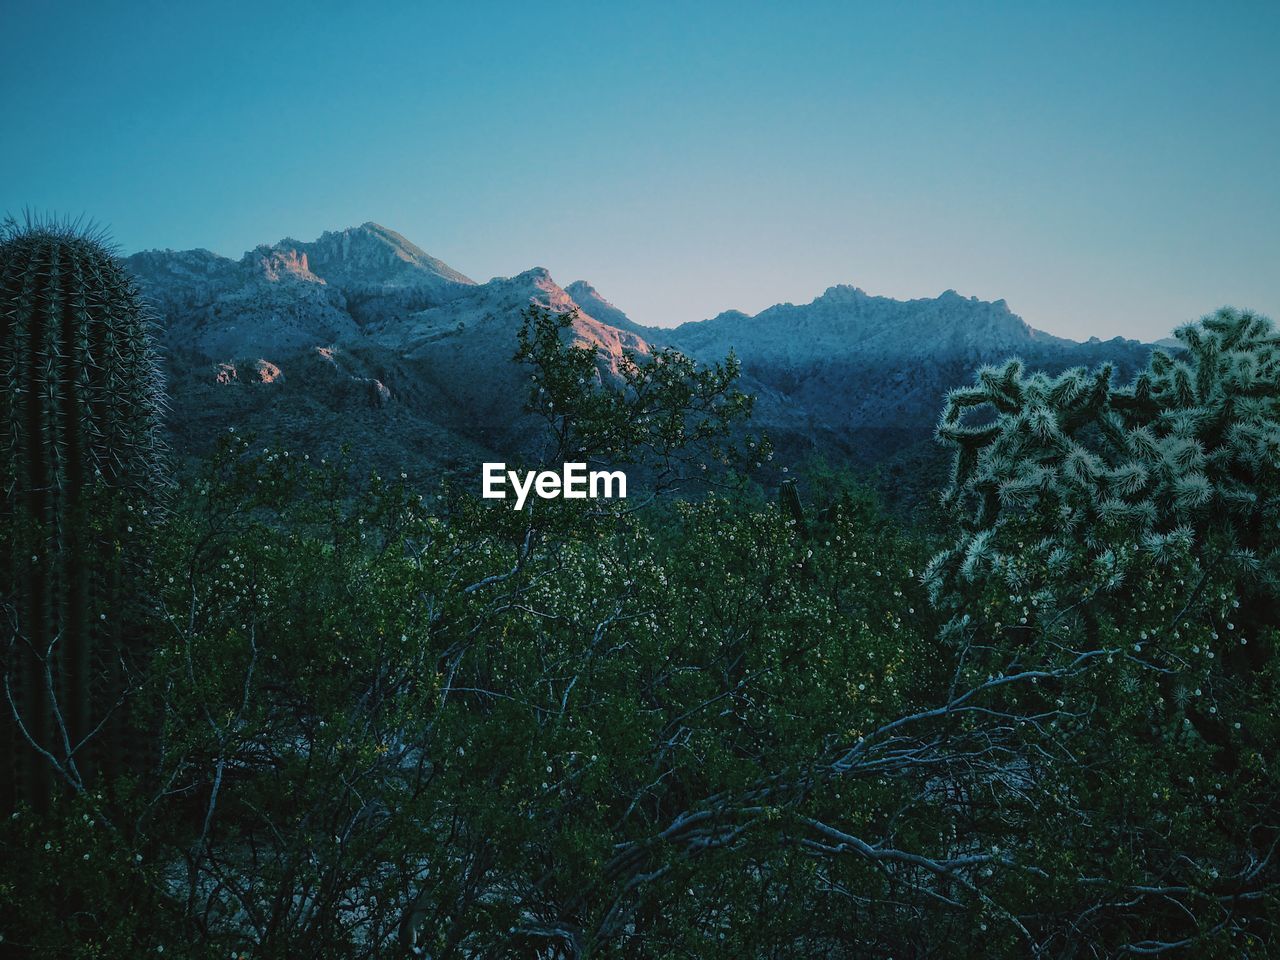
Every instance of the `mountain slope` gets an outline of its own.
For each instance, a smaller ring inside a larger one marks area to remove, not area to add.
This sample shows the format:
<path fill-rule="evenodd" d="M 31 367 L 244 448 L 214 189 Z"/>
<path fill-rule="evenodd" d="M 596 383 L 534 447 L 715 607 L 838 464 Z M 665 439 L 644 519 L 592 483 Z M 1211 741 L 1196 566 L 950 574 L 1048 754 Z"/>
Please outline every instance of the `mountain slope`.
<path fill-rule="evenodd" d="M 578 307 L 544 268 L 534 268 L 511 278 L 498 278 L 474 287 L 466 294 L 441 305 L 389 319 L 367 330 L 369 343 L 400 359 L 423 403 L 436 419 L 500 449 L 518 449 L 527 430 L 520 408 L 528 392 L 528 373 L 513 363 L 523 311 L 533 304 L 562 314 Z M 573 329 L 576 342 L 597 348 L 604 374 L 615 373 L 625 350 L 641 358 L 652 352 L 649 344 L 633 333 L 610 326 L 579 310 Z"/>

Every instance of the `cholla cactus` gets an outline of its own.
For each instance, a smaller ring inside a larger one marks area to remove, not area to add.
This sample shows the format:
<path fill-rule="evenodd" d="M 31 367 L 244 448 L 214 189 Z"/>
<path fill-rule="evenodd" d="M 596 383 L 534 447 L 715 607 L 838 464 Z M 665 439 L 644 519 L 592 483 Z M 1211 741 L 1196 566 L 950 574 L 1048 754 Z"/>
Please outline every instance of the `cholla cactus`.
<path fill-rule="evenodd" d="M 3 428 L 3 513 L 0 558 L 5 618 L 11 628 L 4 649 L 4 696 L 0 697 L 0 721 L 6 755 L 2 803 L 22 799 L 43 804 L 54 777 L 82 786 L 98 766 L 120 764 L 128 739 L 121 725 L 123 691 L 137 638 L 130 626 L 139 540 L 153 516 L 161 459 L 158 431 L 161 388 L 147 313 L 131 280 L 99 237 L 70 225 L 8 222 L 0 233 L 0 422 Z"/>
<path fill-rule="evenodd" d="M 1280 550 L 1280 337 L 1268 319 L 1228 308 L 1175 332 L 1185 349 L 1175 353 L 1155 350 L 1148 366 L 1127 388 L 1112 386 L 1113 368 L 1069 370 L 1056 377 L 1024 373 L 1019 361 L 980 370 L 973 385 L 949 393 L 938 430 L 939 439 L 957 450 L 952 484 L 943 497 L 959 515 L 961 533 L 953 547 L 936 556 L 925 577 L 937 600 L 957 602 L 974 583 L 994 575 L 1016 595 L 1033 587 L 1054 590 L 1053 571 L 1074 557 L 1090 567 L 1093 583 L 1103 590 L 1116 590 L 1135 566 L 1167 563 L 1196 544 L 1216 543 L 1219 558 L 1251 571 L 1268 592 L 1275 591 Z"/>

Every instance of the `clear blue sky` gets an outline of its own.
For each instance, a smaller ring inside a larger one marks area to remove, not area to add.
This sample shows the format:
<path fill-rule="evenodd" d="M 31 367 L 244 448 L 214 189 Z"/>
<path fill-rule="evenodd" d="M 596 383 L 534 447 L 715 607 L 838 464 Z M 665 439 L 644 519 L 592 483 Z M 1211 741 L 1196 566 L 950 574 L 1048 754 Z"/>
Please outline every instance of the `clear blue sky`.
<path fill-rule="evenodd" d="M 562 284 L 584 277 L 638 321 L 665 324 L 814 297 L 837 282 L 896 297 L 933 296 L 947 288 L 989 299 L 1003 297 L 1032 324 L 1066 336 L 1156 336 L 1225 302 L 1280 316 L 1280 3 L 643 3 L 223 3 L 0 0 L 0 209 L 84 213 L 109 226 L 124 249 L 203 246 L 234 257 L 258 243 L 378 220 L 477 280 L 545 265 Z"/>

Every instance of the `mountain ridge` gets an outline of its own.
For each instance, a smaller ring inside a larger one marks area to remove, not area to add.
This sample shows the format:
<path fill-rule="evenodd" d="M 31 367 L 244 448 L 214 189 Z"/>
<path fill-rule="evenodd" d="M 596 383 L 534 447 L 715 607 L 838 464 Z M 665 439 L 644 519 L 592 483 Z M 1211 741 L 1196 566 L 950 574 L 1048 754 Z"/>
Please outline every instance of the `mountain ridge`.
<path fill-rule="evenodd" d="M 1037 330 L 1001 301 L 984 301 L 948 290 L 937 297 L 897 300 L 838 283 L 805 304 L 778 303 L 753 315 L 734 310 L 666 329 L 637 324 L 585 279 L 561 287 L 543 266 L 480 283 L 429 254 L 395 231 L 370 221 L 305 242 L 290 238 L 256 247 L 237 260 L 203 250 L 139 252 L 125 259 L 162 318 L 162 341 L 169 354 L 174 426 L 181 452 L 199 452 L 232 421 L 300 443 L 346 441 L 360 446 L 375 463 L 411 459 L 421 472 L 474 466 L 476 455 L 513 456 L 530 443 L 530 424 L 523 411 L 528 379 L 512 360 L 523 310 L 533 304 L 555 312 L 576 311 L 574 338 L 599 350 L 601 375 L 616 375 L 622 356 L 673 347 L 704 363 L 723 361 L 732 351 L 743 364 L 742 388 L 757 395 L 756 417 L 789 459 L 820 450 L 837 459 L 869 467 L 929 438 L 945 391 L 969 379 L 975 367 L 1014 355 L 1048 371 L 1109 360 L 1130 373 L 1146 360 L 1150 346 L 1122 339 L 1081 343 Z"/>

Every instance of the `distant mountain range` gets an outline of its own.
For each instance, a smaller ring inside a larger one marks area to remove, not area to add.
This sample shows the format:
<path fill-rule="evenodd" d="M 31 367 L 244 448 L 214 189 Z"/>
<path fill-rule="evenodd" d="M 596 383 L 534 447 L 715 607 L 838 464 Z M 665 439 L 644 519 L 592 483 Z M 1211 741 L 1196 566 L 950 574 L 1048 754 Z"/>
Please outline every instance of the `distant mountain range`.
<path fill-rule="evenodd" d="M 743 388 L 757 395 L 756 420 L 773 435 L 783 461 L 819 451 L 829 459 L 868 467 L 914 457 L 929 439 L 945 390 L 969 379 L 975 366 L 1017 355 L 1033 366 L 1053 370 L 1111 360 L 1126 378 L 1147 359 L 1151 346 L 1130 340 L 1074 342 L 1032 328 L 1001 301 L 987 302 L 948 291 L 936 298 L 902 301 L 869 295 L 854 286 L 834 286 L 807 305 L 779 304 L 752 316 L 735 311 L 668 329 L 637 324 L 584 280 L 560 287 L 542 267 L 479 284 L 378 223 L 368 223 L 305 242 L 286 239 L 233 260 L 204 250 L 141 252 L 126 260 L 160 313 L 168 358 L 174 443 L 181 454 L 199 453 L 231 425 L 301 449 L 331 450 L 344 443 L 369 464 L 426 474 L 457 469 L 473 474 L 480 459 L 512 459 L 529 441 L 529 425 L 521 413 L 528 378 L 512 361 L 522 310 L 533 302 L 560 312 L 577 308 L 576 337 L 599 348 L 605 364 L 615 363 L 626 349 L 642 355 L 668 345 L 708 363 L 735 353 L 744 367 Z"/>

